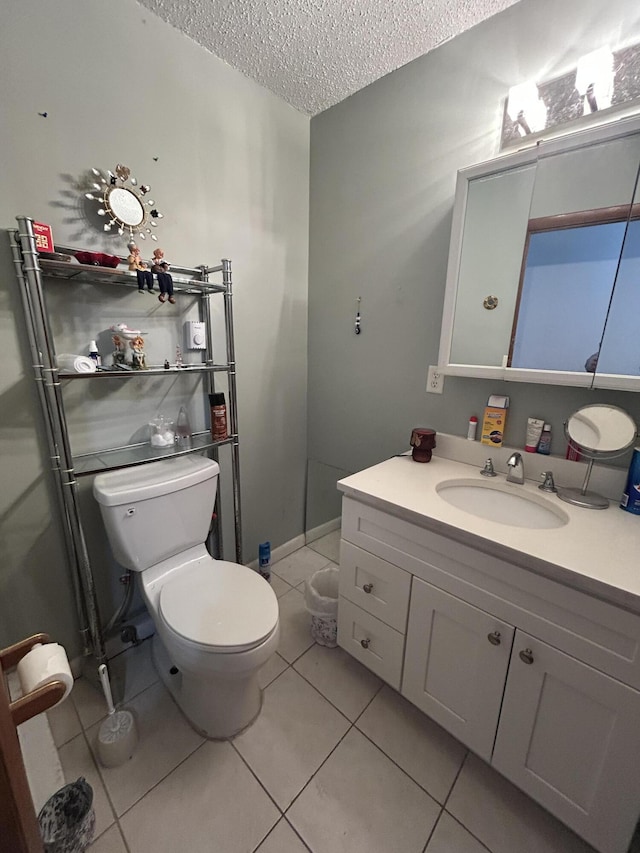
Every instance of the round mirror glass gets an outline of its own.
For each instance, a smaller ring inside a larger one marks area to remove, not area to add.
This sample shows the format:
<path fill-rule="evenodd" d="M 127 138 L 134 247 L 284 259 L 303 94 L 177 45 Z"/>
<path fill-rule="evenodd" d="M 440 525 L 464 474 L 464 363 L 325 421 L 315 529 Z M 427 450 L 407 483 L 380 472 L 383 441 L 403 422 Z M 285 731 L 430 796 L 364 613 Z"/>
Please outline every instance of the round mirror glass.
<path fill-rule="evenodd" d="M 613 454 L 624 451 L 634 443 L 637 431 L 635 422 L 626 412 L 617 407 L 604 404 L 593 404 L 584 407 L 573 413 L 567 422 L 566 429 L 567 435 L 578 448 L 595 454 Z"/>
<path fill-rule="evenodd" d="M 121 224 L 128 227 L 138 227 L 144 222 L 145 216 L 145 211 L 142 203 L 136 194 L 127 188 L 121 187 L 113 187 L 108 192 L 106 201 L 114 218 Z"/>

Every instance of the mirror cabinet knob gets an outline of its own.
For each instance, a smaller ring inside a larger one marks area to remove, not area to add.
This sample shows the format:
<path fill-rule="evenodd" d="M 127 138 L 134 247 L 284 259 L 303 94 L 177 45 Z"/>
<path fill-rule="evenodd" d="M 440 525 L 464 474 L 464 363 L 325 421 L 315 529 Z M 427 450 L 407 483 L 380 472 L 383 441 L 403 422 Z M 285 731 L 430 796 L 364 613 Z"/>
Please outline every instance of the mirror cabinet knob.
<path fill-rule="evenodd" d="M 373 590 L 373 584 L 369 583 L 366 584 L 362 586 L 365 593 L 370 594 Z"/>
<path fill-rule="evenodd" d="M 364 649 L 368 649 L 370 644 L 370 639 L 366 638 L 367 639 L 363 639 L 359 642 Z"/>

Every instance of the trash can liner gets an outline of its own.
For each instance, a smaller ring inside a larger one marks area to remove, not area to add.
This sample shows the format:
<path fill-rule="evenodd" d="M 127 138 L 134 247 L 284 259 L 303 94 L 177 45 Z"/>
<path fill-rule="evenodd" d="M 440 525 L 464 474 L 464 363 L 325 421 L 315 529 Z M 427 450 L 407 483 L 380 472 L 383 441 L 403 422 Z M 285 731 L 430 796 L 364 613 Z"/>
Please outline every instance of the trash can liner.
<path fill-rule="evenodd" d="M 329 567 L 315 572 L 305 583 L 305 602 L 307 611 L 311 614 L 312 618 L 311 632 L 313 639 L 321 645 L 332 647 L 337 646 L 337 624 L 339 573 L 339 568 Z"/>

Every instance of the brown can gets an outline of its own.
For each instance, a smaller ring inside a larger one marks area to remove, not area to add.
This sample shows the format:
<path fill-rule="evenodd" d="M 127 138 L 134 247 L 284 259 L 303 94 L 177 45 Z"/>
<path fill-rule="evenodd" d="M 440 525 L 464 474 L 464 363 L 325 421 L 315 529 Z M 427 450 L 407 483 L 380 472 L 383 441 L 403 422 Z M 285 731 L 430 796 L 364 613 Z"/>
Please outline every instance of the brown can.
<path fill-rule="evenodd" d="M 227 420 L 225 397 L 224 393 L 217 393 L 209 394 L 209 398 L 211 410 L 211 433 L 213 441 L 222 441 L 228 439 Z"/>

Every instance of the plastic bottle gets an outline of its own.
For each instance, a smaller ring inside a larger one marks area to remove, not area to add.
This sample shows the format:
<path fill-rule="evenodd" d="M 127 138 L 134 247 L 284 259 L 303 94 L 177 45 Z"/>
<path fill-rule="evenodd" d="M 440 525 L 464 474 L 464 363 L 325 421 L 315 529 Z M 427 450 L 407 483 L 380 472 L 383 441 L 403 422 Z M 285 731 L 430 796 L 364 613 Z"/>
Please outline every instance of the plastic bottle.
<path fill-rule="evenodd" d="M 259 574 L 269 582 L 271 577 L 271 553 L 270 542 L 259 543 Z"/>
<path fill-rule="evenodd" d="M 209 398 L 211 409 L 211 433 L 213 441 L 222 441 L 228 439 L 226 410 L 226 406 L 224 393 L 215 393 L 209 394 Z"/>
<path fill-rule="evenodd" d="M 467 439 L 472 441 L 476 439 L 476 435 L 478 424 L 478 419 L 476 416 L 472 416 L 469 420 L 468 425 L 468 430 Z"/>
<path fill-rule="evenodd" d="M 97 345 L 95 340 L 91 340 L 90 344 L 88 356 L 96 363 L 96 368 L 101 366 L 102 362 L 101 356 L 98 350 Z"/>
<path fill-rule="evenodd" d="M 184 407 L 181 405 L 177 418 L 175 428 L 176 443 L 179 447 L 186 448 L 191 448 L 191 437 L 192 433 L 188 415 Z"/>
<path fill-rule="evenodd" d="M 537 448 L 537 452 L 541 454 L 548 455 L 550 454 L 552 437 L 551 425 L 545 422 Z"/>
<path fill-rule="evenodd" d="M 620 508 L 637 515 L 640 515 L 640 448 L 635 448 L 633 452 L 628 474 L 627 482 L 620 504 Z"/>

